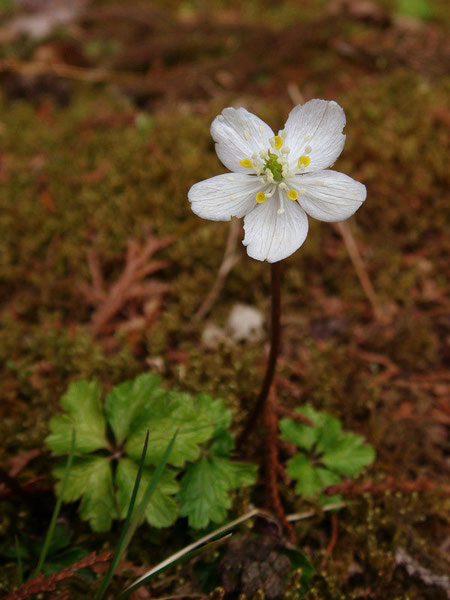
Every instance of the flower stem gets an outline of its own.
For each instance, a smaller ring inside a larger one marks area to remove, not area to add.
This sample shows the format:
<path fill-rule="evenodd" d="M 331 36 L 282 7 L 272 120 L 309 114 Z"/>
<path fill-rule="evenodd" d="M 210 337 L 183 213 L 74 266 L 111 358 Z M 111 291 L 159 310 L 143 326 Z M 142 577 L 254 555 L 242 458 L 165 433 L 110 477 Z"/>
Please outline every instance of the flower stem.
<path fill-rule="evenodd" d="M 261 389 L 255 405 L 249 415 L 242 431 L 238 438 L 237 443 L 239 449 L 246 440 L 252 431 L 258 420 L 263 413 L 268 398 L 274 375 L 277 361 L 280 352 L 281 332 L 280 318 L 281 308 L 281 261 L 271 264 L 271 294 L 272 298 L 271 317 L 271 340 L 270 351 L 265 375 Z"/>

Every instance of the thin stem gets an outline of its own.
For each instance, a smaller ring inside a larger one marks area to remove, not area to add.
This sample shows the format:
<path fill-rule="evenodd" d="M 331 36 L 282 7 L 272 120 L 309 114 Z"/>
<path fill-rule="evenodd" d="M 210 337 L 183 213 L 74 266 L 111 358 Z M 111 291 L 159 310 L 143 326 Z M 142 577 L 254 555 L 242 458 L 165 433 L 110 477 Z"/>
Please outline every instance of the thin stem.
<path fill-rule="evenodd" d="M 281 261 L 271 264 L 271 293 L 272 297 L 271 318 L 271 340 L 270 351 L 263 384 L 255 405 L 249 414 L 243 430 L 238 438 L 237 445 L 239 449 L 250 434 L 258 420 L 263 413 L 272 383 L 275 371 L 277 360 L 280 352 L 281 334 L 280 316 L 281 312 Z"/>

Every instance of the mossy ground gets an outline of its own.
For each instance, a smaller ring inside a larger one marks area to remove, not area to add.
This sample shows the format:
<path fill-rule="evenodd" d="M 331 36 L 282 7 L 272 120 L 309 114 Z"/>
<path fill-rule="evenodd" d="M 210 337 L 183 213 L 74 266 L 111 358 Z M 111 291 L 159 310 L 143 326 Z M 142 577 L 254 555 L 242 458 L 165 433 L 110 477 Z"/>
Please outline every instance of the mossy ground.
<path fill-rule="evenodd" d="M 57 410 L 58 399 L 72 379 L 96 377 L 107 387 L 140 373 L 157 359 L 168 385 L 223 396 L 234 410 L 237 426 L 257 392 L 262 373 L 265 345 L 250 342 L 207 352 L 199 345 L 204 323 L 193 324 L 192 317 L 214 282 L 224 251 L 230 224 L 202 221 L 191 213 L 185 194 L 193 183 L 224 171 L 215 155 L 208 124 L 225 105 L 242 104 L 279 128 L 292 105 L 292 92 L 338 100 L 347 114 L 347 145 L 335 168 L 366 183 L 369 198 L 350 225 L 387 320 L 376 322 L 338 231 L 329 224 L 310 221 L 310 232 L 304 246 L 286 261 L 283 288 L 284 345 L 280 372 L 301 391 L 301 400 L 341 417 L 346 429 L 364 434 L 377 450 L 378 460 L 367 476 L 378 480 L 384 473 L 402 481 L 423 477 L 438 484 L 445 483 L 445 427 L 449 425 L 445 365 L 449 328 L 445 261 L 450 246 L 443 229 L 448 218 L 447 179 L 448 78 L 444 76 L 441 41 L 446 5 L 435 3 L 431 22 L 400 23 L 379 4 L 368 17 L 337 6 L 282 2 L 269 6 L 253 1 L 243 9 L 231 2 L 214 6 L 178 2 L 163 10 L 148 3 L 146 10 L 156 10 L 156 22 L 143 32 L 136 23 L 87 17 L 81 29 L 69 28 L 43 44 L 58 56 L 73 43 L 87 58 L 87 68 L 108 67 L 111 77 L 100 83 L 50 77 L 44 82 L 10 71 L 0 102 L 0 288 L 1 298 L 0 361 L 2 379 L 0 413 L 0 462 L 38 447 L 44 452 L 21 473 L 22 480 L 48 474 L 53 461 L 43 447 L 49 418 Z M 444 599 L 446 593 L 395 565 L 395 549 L 402 547 L 438 576 L 448 568 L 442 548 L 449 536 L 443 493 L 434 492 L 359 497 L 338 514 L 339 538 L 327 565 L 319 568 L 330 536 L 328 518 L 298 525 L 300 547 L 309 552 L 318 573 L 307 599 Z M 156 256 L 170 262 L 156 277 L 170 286 L 158 320 L 136 340 L 124 335 L 117 336 L 113 349 L 89 331 L 91 310 L 80 292 L 79 283 L 90 279 L 86 253 L 94 248 L 102 261 L 106 282 L 113 282 L 123 270 L 127 239 L 144 240 L 147 234 L 174 235 L 174 242 Z M 269 266 L 249 259 L 243 247 L 209 318 L 222 325 L 235 302 L 249 303 L 269 314 Z M 132 559 L 147 565 L 176 548 L 187 536 L 178 530 L 176 536 L 149 531 L 138 534 Z M 15 532 L 43 534 L 29 509 L 3 500 L 0 528 L 10 546 Z M 90 534 L 69 507 L 65 513 L 78 538 L 90 551 L 113 539 Z M 31 61 L 40 45 L 13 46 L 7 51 Z M 0 568 L 0 591 L 7 591 L 14 580 L 10 564 Z M 304 502 L 284 489 L 287 510 L 304 509 Z M 122 67 L 140 81 L 125 85 L 114 80 Z M 292 406 L 299 402 L 280 389 L 282 401 Z M 146 44 L 127 47 L 134 35 Z M 272 50 L 261 53 L 265 41 Z"/>

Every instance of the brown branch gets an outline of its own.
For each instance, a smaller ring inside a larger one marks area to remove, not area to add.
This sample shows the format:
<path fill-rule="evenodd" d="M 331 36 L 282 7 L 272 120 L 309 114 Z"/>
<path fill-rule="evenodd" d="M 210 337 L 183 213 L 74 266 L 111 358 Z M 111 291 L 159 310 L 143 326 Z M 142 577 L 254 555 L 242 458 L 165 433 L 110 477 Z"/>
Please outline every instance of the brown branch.
<path fill-rule="evenodd" d="M 84 558 L 54 574 L 49 577 L 45 577 L 40 574 L 24 584 L 18 589 L 1 600 L 25 600 L 36 594 L 52 591 L 56 590 L 58 584 L 63 581 L 71 578 L 79 571 L 85 568 L 101 563 L 109 561 L 112 555 L 110 551 L 99 554 L 93 552 Z"/>
<path fill-rule="evenodd" d="M 332 553 L 337 543 L 338 539 L 338 521 L 336 513 L 331 513 L 331 537 L 321 564 L 321 569 L 325 568 Z"/>
<path fill-rule="evenodd" d="M 247 417 L 243 430 L 240 434 L 237 441 L 237 447 L 240 449 L 257 422 L 261 414 L 264 413 L 264 408 L 267 401 L 274 376 L 281 345 L 281 325 L 280 321 L 281 309 L 281 272 L 282 266 L 281 262 L 271 263 L 271 291 L 272 299 L 271 322 L 271 342 L 269 356 L 266 368 L 266 371 L 261 390 L 254 406 Z"/>
<path fill-rule="evenodd" d="M 130 300 L 141 298 L 161 297 L 167 289 L 166 285 L 153 281 L 141 281 L 146 277 L 168 265 L 167 261 L 149 261 L 150 257 L 157 251 L 172 243 L 172 235 L 159 239 L 151 235 L 142 246 L 133 239 L 128 242 L 126 257 L 125 268 L 114 284 L 106 292 L 99 259 L 95 251 L 91 250 L 88 255 L 88 263 L 92 282 L 91 286 L 85 282 L 79 283 L 79 289 L 85 297 L 88 303 L 97 307 L 92 314 L 90 328 L 96 336 L 111 330 L 112 322 L 119 312 L 123 310 Z"/>
<path fill-rule="evenodd" d="M 294 528 L 287 519 L 280 498 L 278 487 L 278 474 L 282 468 L 278 458 L 278 431 L 277 402 L 274 388 L 272 387 L 265 404 L 264 420 L 267 432 L 265 446 L 265 468 L 266 474 L 265 483 L 267 496 L 266 501 L 268 505 L 275 513 L 287 532 L 290 540 L 295 544 L 296 538 Z"/>
<path fill-rule="evenodd" d="M 422 478 L 409 481 L 401 481 L 391 476 L 389 476 L 381 482 L 375 482 L 369 481 L 358 483 L 351 479 L 347 479 L 337 484 L 333 484 L 324 490 L 324 494 L 328 496 L 332 496 L 336 494 L 342 494 L 346 496 L 355 497 L 368 493 L 375 495 L 383 494 L 387 491 L 410 493 L 417 491 L 424 491 L 436 489 L 441 489 L 445 494 L 450 495 L 450 485 L 441 484 Z"/>
<path fill-rule="evenodd" d="M 385 314 L 382 310 L 376 294 L 362 259 L 354 237 L 348 223 L 344 222 L 339 222 L 333 224 L 342 237 L 343 240 L 361 285 L 370 303 L 375 320 L 380 321 L 385 320 Z"/>
<path fill-rule="evenodd" d="M 241 222 L 235 218 L 231 223 L 223 259 L 217 273 L 216 279 L 210 291 L 194 316 L 194 320 L 199 321 L 203 319 L 208 314 L 223 288 L 228 274 L 239 259 L 239 257 L 236 253 L 236 247 L 241 229 Z"/>

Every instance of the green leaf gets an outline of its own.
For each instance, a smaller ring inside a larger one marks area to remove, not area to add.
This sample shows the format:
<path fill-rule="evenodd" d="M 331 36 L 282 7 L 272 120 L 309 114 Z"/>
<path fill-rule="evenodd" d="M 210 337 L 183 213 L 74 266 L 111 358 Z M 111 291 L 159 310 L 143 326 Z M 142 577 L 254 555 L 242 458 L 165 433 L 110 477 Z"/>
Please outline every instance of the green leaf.
<path fill-rule="evenodd" d="M 251 464 L 235 462 L 223 457 L 210 456 L 202 458 L 199 462 L 189 465 L 182 480 L 182 488 L 179 496 L 180 502 L 180 515 L 188 517 L 189 525 L 196 529 L 204 528 L 212 521 L 219 524 L 224 521 L 231 504 L 229 496 L 229 491 L 238 487 L 253 484 L 256 479 L 256 466 Z"/>
<path fill-rule="evenodd" d="M 323 413 L 319 413 L 309 406 L 304 407 L 295 411 L 309 418 L 315 425 L 315 428 L 289 418 L 281 419 L 279 423 L 280 429 L 282 433 L 281 438 L 285 441 L 291 442 L 304 449 L 309 450 L 312 448 L 317 441 L 320 434 L 320 426 L 322 425 L 324 418 Z"/>
<path fill-rule="evenodd" d="M 342 435 L 342 426 L 340 420 L 325 412 L 320 413 L 321 417 L 320 426 L 318 427 L 318 431 L 316 447 L 316 452 L 322 453 L 332 446 Z"/>
<path fill-rule="evenodd" d="M 228 431 L 224 431 L 215 435 L 210 447 L 210 453 L 220 456 L 229 456 L 234 446 L 234 440 L 232 435 Z"/>
<path fill-rule="evenodd" d="M 232 417 L 232 411 L 226 407 L 222 398 L 214 399 L 206 394 L 198 394 L 196 401 L 197 406 L 200 412 L 204 413 L 209 418 L 211 423 L 214 427 L 214 437 L 217 437 L 227 430 L 231 423 Z"/>
<path fill-rule="evenodd" d="M 362 437 L 354 434 L 345 434 L 327 450 L 320 461 L 329 469 L 337 472 L 345 476 L 354 476 L 365 467 L 371 464 L 375 458 L 375 452 L 372 446 L 365 444 Z"/>
<path fill-rule="evenodd" d="M 132 422 L 139 414 L 145 404 L 150 404 L 155 397 L 164 395 L 168 392 L 159 387 L 161 380 L 156 374 L 142 374 L 133 380 L 127 381 L 115 387 L 108 393 L 105 404 L 105 413 L 118 442 L 122 442 L 127 438 Z"/>
<path fill-rule="evenodd" d="M 80 515 L 82 519 L 89 521 L 91 528 L 95 531 L 106 531 L 110 529 L 112 519 L 117 517 L 114 501 L 114 496 L 111 471 L 109 458 L 92 456 L 88 457 L 75 458 L 69 474 L 67 484 L 62 497 L 65 502 L 71 502 L 81 498 Z M 54 469 L 54 477 L 61 478 L 64 472 L 64 466 L 59 466 Z M 58 493 L 61 484 L 58 482 L 57 489 Z"/>
<path fill-rule="evenodd" d="M 139 412 L 139 420 L 135 419 L 126 447 L 127 454 L 132 458 L 139 460 L 146 432 L 149 428 L 148 450 L 146 464 L 157 464 L 164 454 L 168 443 L 175 433 L 178 432 L 169 460 L 170 464 L 180 467 L 184 466 L 185 462 L 197 460 L 200 454 L 200 444 L 210 439 L 213 435 L 214 427 L 210 418 L 195 405 L 193 397 L 188 394 L 170 392 L 164 396 L 154 398 L 151 403 L 143 406 Z"/>
<path fill-rule="evenodd" d="M 293 479 L 297 480 L 296 491 L 307 497 L 313 497 L 319 494 L 323 487 L 318 470 L 313 467 L 306 456 L 305 454 L 299 453 L 289 460 L 287 464 L 287 474 Z"/>
<path fill-rule="evenodd" d="M 188 517 L 189 525 L 196 529 L 204 528 L 212 521 L 219 524 L 224 521 L 231 504 L 228 492 L 229 488 L 229 479 L 223 479 L 218 473 L 213 461 L 210 457 L 205 457 L 196 463 L 188 465 L 182 481 L 182 488 L 179 495 L 180 503 L 180 515 Z"/>
<path fill-rule="evenodd" d="M 75 429 L 76 437 L 75 450 L 81 453 L 88 453 L 108 446 L 105 433 L 106 429 L 106 423 L 101 409 L 100 398 L 100 389 L 98 383 L 82 380 L 71 384 L 60 402 L 66 413 L 55 415 L 50 421 L 50 434 L 46 439 L 46 443 L 55 455 L 67 454 L 70 449 L 73 428 Z"/>
<path fill-rule="evenodd" d="M 145 512 L 146 519 L 153 527 L 167 527 L 171 525 L 176 521 L 178 514 L 178 507 L 176 502 L 172 496 L 179 491 L 179 485 L 176 480 L 177 472 L 166 468 L 162 474 L 157 486 L 150 499 Z M 125 517 L 127 513 L 133 487 L 138 471 L 138 465 L 131 459 L 125 458 L 119 461 L 116 476 L 116 483 L 118 487 L 118 499 L 120 507 L 121 516 Z M 153 474 L 154 469 L 146 468 L 143 473 L 139 491 L 137 497 L 137 505 L 141 502 L 145 491 Z"/>
<path fill-rule="evenodd" d="M 210 456 L 210 461 L 211 465 L 216 471 L 216 476 L 221 478 L 226 485 L 226 488 L 230 490 L 243 486 L 254 484 L 256 480 L 257 468 L 255 464 L 245 463 L 232 461 L 225 457 L 214 456 Z"/>

